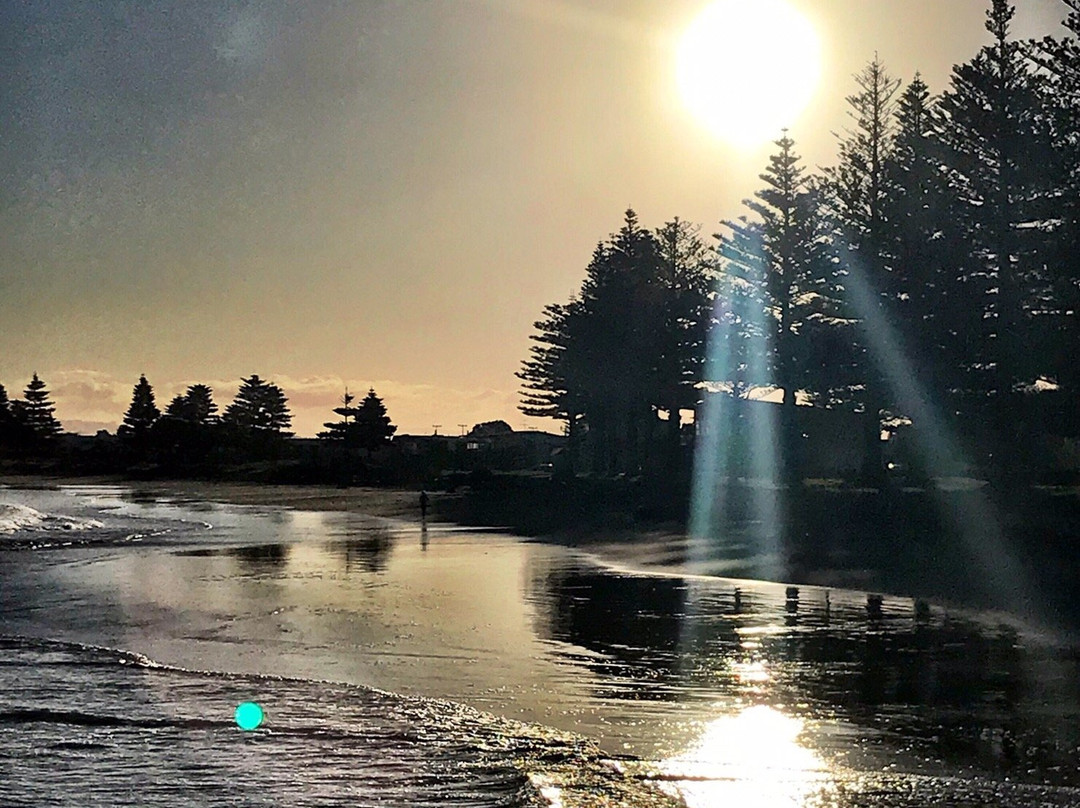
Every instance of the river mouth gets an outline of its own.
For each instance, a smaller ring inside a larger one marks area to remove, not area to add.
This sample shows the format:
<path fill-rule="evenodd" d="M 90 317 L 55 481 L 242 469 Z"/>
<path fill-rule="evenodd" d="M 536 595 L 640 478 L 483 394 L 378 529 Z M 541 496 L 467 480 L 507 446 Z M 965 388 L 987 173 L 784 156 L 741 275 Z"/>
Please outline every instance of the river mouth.
<path fill-rule="evenodd" d="M 1027 805 L 1037 788 L 1045 805 L 1075 805 L 1080 743 L 1080 681 L 1076 652 L 990 613 L 918 607 L 910 598 L 867 599 L 874 593 L 703 576 L 654 575 L 604 565 L 580 552 L 497 533 L 418 525 L 357 515 L 168 501 L 117 490 L 18 492 L 26 508 L 100 521 L 103 530 L 131 533 L 132 522 L 149 519 L 158 530 L 141 544 L 95 543 L 0 553 L 2 633 L 126 649 L 175 668 L 345 683 L 461 704 L 490 714 L 588 738 L 629 778 L 674 791 L 691 805 L 753 793 L 770 793 L 769 805 L 852 804 L 880 788 L 882 805 L 916 805 L 900 796 L 937 788 L 947 795 L 991 794 L 998 805 Z M 537 788 L 559 789 L 539 775 Z"/>

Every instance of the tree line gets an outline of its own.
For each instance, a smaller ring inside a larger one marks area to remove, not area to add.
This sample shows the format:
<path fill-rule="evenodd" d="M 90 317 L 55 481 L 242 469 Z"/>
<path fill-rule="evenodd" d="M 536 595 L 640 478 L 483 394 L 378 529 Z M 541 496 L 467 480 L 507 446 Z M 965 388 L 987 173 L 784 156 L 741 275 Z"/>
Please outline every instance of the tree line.
<path fill-rule="evenodd" d="M 904 86 L 876 56 L 854 78 L 849 127 L 838 135 L 836 164 L 812 172 L 802 162 L 793 139 L 784 131 L 742 216 L 722 223 L 720 233 L 706 241 L 697 226 L 676 219 L 650 231 L 628 210 L 620 230 L 596 246 L 579 292 L 567 302 L 547 305 L 519 374 L 523 384 L 522 413 L 558 419 L 593 469 L 601 473 L 636 472 L 647 462 L 669 469 L 678 457 L 680 410 L 693 408 L 708 390 L 739 399 L 767 388 L 782 391 L 780 455 L 795 475 L 795 403 L 866 413 L 867 476 L 881 475 L 880 430 L 902 421 L 959 434 L 1000 467 L 1024 465 L 1023 453 L 1037 434 L 1077 435 L 1080 278 L 1080 0 L 1067 0 L 1066 36 L 1019 42 L 1010 34 L 1015 7 L 1004 0 L 992 0 L 985 23 L 992 40 L 969 61 L 954 68 L 948 87 L 936 96 L 918 74 Z"/>
<path fill-rule="evenodd" d="M 157 405 L 153 387 L 143 374 L 133 388 L 131 400 L 116 435 L 125 452 L 127 462 L 151 461 L 176 466 L 193 465 L 223 451 L 254 458 L 274 456 L 290 433 L 292 417 L 284 390 L 254 374 L 242 380 L 236 396 L 220 415 L 210 386 L 203 384 L 191 384 L 185 392 L 174 397 L 163 411 Z M 46 453 L 63 430 L 46 384 L 35 373 L 20 399 L 10 400 L 5 388 L 0 384 L 0 448 L 12 449 L 21 454 Z M 317 436 L 326 443 L 371 452 L 388 443 L 395 430 L 382 401 L 371 388 L 359 406 L 351 407 L 354 397 L 346 391 L 342 406 L 334 410 L 343 420 L 324 424 L 328 429 Z"/>

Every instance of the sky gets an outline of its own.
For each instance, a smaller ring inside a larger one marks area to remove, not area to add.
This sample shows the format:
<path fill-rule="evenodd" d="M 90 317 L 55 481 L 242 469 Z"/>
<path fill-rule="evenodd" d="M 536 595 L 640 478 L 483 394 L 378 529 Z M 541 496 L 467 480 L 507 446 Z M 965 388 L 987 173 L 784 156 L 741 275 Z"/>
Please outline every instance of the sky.
<path fill-rule="evenodd" d="M 299 435 L 314 435 L 347 386 L 361 393 L 374 386 L 402 434 L 454 433 L 481 421 L 504 419 L 515 428 L 559 429 L 556 422 L 525 418 L 518 411 L 518 371 L 544 304 L 564 301 L 578 289 L 594 246 L 618 228 L 628 206 L 651 228 L 679 216 L 712 236 L 757 188 L 771 145 L 742 150 L 725 144 L 693 117 L 675 91 L 674 44 L 707 0 L 322 0 L 318 2 L 186 0 L 25 1 L 0 3 L 0 381 L 15 398 L 35 371 L 47 382 L 67 430 L 116 429 L 140 374 L 148 376 L 161 406 L 191 383 L 210 383 L 221 406 L 230 401 L 242 377 L 257 373 L 285 389 Z M 907 81 L 919 70 L 935 92 L 945 89 L 952 65 L 970 59 L 985 41 L 983 0 L 792 0 L 821 36 L 824 65 L 819 91 L 790 130 L 810 168 L 830 164 L 855 74 L 877 52 L 892 74 Z M 1065 8 L 1059 0 L 1020 0 L 1016 28 L 1020 36 L 1054 33 Z M 753 81 L 754 63 L 725 81 Z"/>

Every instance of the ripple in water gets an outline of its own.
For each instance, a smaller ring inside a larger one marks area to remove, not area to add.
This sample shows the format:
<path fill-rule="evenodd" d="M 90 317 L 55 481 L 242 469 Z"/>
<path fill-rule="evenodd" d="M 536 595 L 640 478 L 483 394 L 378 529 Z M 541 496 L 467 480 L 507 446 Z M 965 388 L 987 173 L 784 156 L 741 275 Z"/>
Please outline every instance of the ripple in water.
<path fill-rule="evenodd" d="M 187 671 L 154 665 L 142 657 L 116 650 L 16 638 L 0 639 L 0 755 L 6 775 L 0 783 L 0 804 L 70 806 L 123 804 L 135 798 L 141 807 L 197 803 L 254 806 L 494 806 L 677 805 L 647 783 L 621 777 L 588 742 L 561 733 L 494 717 L 448 702 L 397 696 L 361 687 L 314 681 Z M 237 703 L 255 697 L 266 707 L 266 722 L 261 729 L 245 733 L 234 725 L 232 710 Z"/>

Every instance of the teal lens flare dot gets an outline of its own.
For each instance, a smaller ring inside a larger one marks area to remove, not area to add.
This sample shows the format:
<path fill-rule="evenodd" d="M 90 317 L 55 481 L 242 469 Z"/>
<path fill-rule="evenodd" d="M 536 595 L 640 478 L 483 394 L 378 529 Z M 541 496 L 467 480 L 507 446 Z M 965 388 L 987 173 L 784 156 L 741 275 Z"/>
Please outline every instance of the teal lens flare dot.
<path fill-rule="evenodd" d="M 257 703 L 251 702 L 245 702 L 238 705 L 235 711 L 235 721 L 240 728 L 246 731 L 254 730 L 261 724 L 264 718 L 264 713 L 261 707 Z"/>

